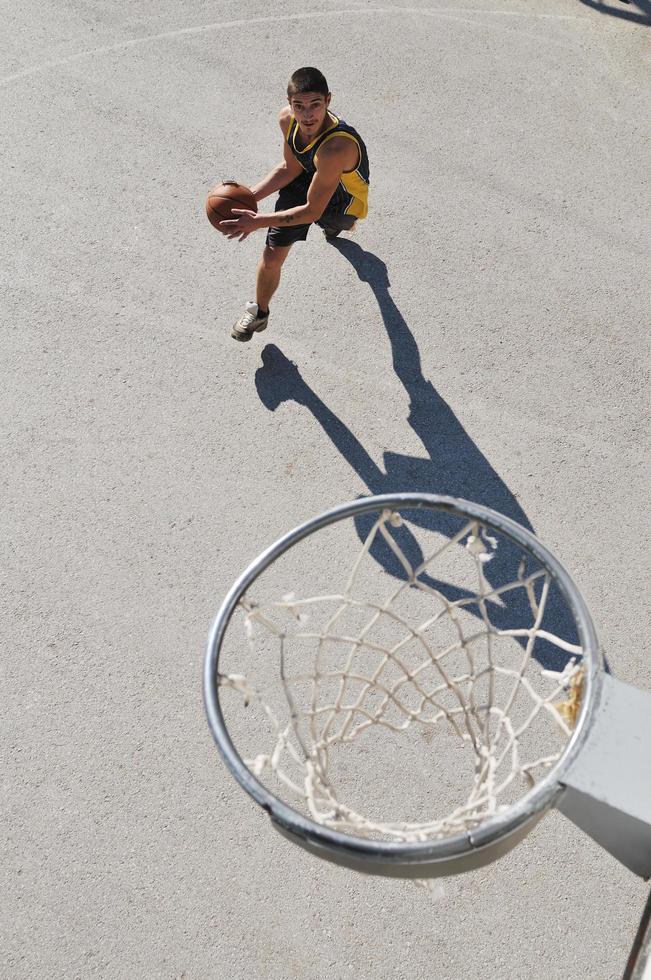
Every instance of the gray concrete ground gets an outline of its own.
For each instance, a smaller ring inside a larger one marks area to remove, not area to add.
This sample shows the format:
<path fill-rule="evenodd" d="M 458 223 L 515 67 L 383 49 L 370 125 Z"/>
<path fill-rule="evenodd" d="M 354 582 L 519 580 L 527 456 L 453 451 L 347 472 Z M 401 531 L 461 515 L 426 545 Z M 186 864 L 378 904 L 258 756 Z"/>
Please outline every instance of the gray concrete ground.
<path fill-rule="evenodd" d="M 295 2 L 26 2 L 0 11 L 3 238 L 2 841 L 2 977 L 376 978 L 611 978 L 620 975 L 647 888 L 555 812 L 507 859 L 447 883 L 440 902 L 405 883 L 368 879 L 317 862 L 279 838 L 222 767 L 204 719 L 199 682 L 206 635 L 223 593 L 245 564 L 280 533 L 326 507 L 365 492 L 399 488 L 461 493 L 493 506 L 513 502 L 577 578 L 594 613 L 615 675 L 649 690 L 648 529 L 648 115 L 647 4 L 588 5 L 576 0 L 474 0 L 416 4 L 318 1 L 311 10 Z M 372 162 L 372 211 L 346 252 L 327 245 L 318 233 L 291 254 L 267 332 L 245 347 L 227 334 L 251 293 L 261 234 L 236 245 L 216 236 L 203 215 L 204 192 L 224 175 L 252 184 L 280 157 L 276 118 L 289 72 L 304 63 L 322 67 L 334 93 L 333 106 L 366 137 Z"/>

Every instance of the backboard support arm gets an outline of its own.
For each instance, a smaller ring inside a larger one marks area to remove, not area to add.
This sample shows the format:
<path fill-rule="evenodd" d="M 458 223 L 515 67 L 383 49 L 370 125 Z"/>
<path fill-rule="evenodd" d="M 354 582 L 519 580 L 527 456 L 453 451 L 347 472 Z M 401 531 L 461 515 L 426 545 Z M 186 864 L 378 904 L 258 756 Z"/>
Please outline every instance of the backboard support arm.
<path fill-rule="evenodd" d="M 563 778 L 564 791 L 556 804 L 557 809 L 634 873 L 647 880 L 651 877 L 651 694 L 604 675 L 598 708 L 584 746 Z"/>

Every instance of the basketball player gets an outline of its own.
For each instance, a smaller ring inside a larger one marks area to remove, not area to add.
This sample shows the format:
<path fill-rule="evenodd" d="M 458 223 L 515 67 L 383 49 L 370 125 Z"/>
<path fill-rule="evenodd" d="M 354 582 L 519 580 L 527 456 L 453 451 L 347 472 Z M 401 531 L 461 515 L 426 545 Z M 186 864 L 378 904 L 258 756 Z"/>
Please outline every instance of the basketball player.
<path fill-rule="evenodd" d="M 247 303 L 245 311 L 231 331 L 231 336 L 240 341 L 249 341 L 254 333 L 264 330 L 268 323 L 270 302 L 280 282 L 282 266 L 293 244 L 306 239 L 310 225 L 315 222 L 323 229 L 326 239 L 334 239 L 342 230 L 351 230 L 358 219 L 366 217 L 369 180 L 369 166 L 366 148 L 358 133 L 329 110 L 331 97 L 325 77 L 316 68 L 306 67 L 295 71 L 289 80 L 287 93 L 289 105 L 280 111 L 279 122 L 283 135 L 283 161 L 252 189 L 257 202 L 279 191 L 274 213 L 262 213 L 233 209 L 238 218 L 219 222 L 227 237 L 243 240 L 255 229 L 268 228 L 265 247 L 257 268 L 256 301 Z"/>

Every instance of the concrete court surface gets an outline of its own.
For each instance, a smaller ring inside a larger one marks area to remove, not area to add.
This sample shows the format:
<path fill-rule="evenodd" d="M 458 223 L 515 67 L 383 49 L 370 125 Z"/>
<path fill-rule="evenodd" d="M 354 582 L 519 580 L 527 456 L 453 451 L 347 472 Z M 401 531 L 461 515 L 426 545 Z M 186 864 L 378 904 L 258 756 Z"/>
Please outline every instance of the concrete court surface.
<path fill-rule="evenodd" d="M 444 0 L 423 3 L 247 0 L 5 3 L 0 13 L 0 131 L 3 165 L 2 848 L 0 973 L 3 977 L 332 978 L 612 978 L 620 976 L 648 888 L 554 812 L 511 855 L 481 871 L 446 880 L 440 901 L 406 883 L 366 878 L 315 861 L 278 837 L 221 765 L 204 720 L 200 684 L 206 634 L 223 594 L 246 563 L 283 531 L 330 505 L 372 491 L 416 489 L 465 495 L 492 506 L 517 507 L 577 579 L 592 609 L 615 676 L 649 690 L 648 505 L 649 116 L 648 5 L 551 0 Z M 329 79 L 334 107 L 367 139 L 372 169 L 371 215 L 341 250 L 326 244 L 317 230 L 290 255 L 267 333 L 239 346 L 227 334 L 251 293 L 261 233 L 240 244 L 219 238 L 202 214 L 205 192 L 223 176 L 254 184 L 280 157 L 278 113 L 291 70 L 315 63 Z"/>

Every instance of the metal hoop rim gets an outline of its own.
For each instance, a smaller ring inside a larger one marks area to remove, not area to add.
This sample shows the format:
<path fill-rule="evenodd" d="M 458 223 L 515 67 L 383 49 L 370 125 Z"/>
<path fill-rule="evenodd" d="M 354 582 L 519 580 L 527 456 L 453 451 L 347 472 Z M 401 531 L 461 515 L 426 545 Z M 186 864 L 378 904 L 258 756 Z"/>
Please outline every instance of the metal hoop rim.
<path fill-rule="evenodd" d="M 405 492 L 359 498 L 328 510 L 294 528 L 261 553 L 236 580 L 223 601 L 210 631 L 204 664 L 203 687 L 205 710 L 213 738 L 229 770 L 242 787 L 269 815 L 274 822 L 287 830 L 293 838 L 305 841 L 324 849 L 326 856 L 345 864 L 347 855 L 356 862 L 385 862 L 392 866 L 454 862 L 479 849 L 485 850 L 519 831 L 542 811 L 552 807 L 561 793 L 563 776 L 575 759 L 585 741 L 601 690 L 601 657 L 596 630 L 584 599 L 570 575 L 550 551 L 529 531 L 511 519 L 487 507 L 465 500 L 442 495 Z M 364 839 L 323 826 L 300 814 L 275 796 L 253 776 L 235 749 L 225 724 L 219 701 L 218 668 L 221 648 L 228 625 L 240 598 L 265 569 L 291 547 L 313 533 L 341 520 L 384 509 L 431 509 L 477 520 L 496 530 L 528 551 L 547 569 L 569 605 L 584 654 L 584 676 L 583 699 L 574 731 L 560 758 L 544 778 L 508 809 L 483 821 L 479 827 L 444 839 L 419 843 L 386 842 Z"/>

